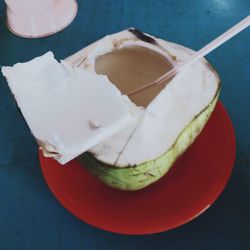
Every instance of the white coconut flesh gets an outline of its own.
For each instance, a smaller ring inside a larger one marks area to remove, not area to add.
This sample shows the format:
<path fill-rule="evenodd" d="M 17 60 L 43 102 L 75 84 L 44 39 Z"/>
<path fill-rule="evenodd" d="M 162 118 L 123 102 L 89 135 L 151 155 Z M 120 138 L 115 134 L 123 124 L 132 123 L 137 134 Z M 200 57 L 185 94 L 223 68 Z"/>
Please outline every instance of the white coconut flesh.
<path fill-rule="evenodd" d="M 171 149 L 181 132 L 205 109 L 209 106 L 216 97 L 219 87 L 219 77 L 204 58 L 191 66 L 181 71 L 164 86 L 160 86 L 150 89 L 130 98 L 136 105 L 132 110 L 138 115 L 136 122 L 118 133 L 92 148 L 89 152 L 100 162 L 120 168 L 131 166 L 136 166 L 158 158 Z M 124 31 L 107 37 L 100 40 L 68 59 L 70 63 L 76 64 L 80 55 L 84 56 L 84 60 L 81 64 L 82 67 L 98 74 L 106 75 L 110 81 L 118 87 L 123 94 L 135 89 L 138 87 L 156 79 L 176 64 L 183 62 L 192 55 L 193 51 L 182 46 L 168 42 L 156 38 L 158 45 L 148 43 L 140 40 L 128 31 Z M 206 121 L 205 118 L 203 124 L 199 126 L 202 127 Z M 210 108 L 210 112 L 207 116 L 213 111 Z M 143 109 L 138 107 L 143 105 Z"/>
<path fill-rule="evenodd" d="M 16 99 L 18 105 L 33 134 L 42 148 L 45 156 L 53 157 L 62 164 L 66 163 L 105 139 L 129 125 L 133 120 L 133 116 L 130 110 L 131 103 L 126 96 L 122 96 L 119 90 L 112 84 L 108 81 L 107 77 L 75 67 L 71 67 L 68 63 L 63 61 L 60 63 L 55 60 L 52 52 L 49 52 L 44 55 L 36 58 L 26 63 L 19 63 L 11 67 L 2 67 L 2 72 L 7 79 L 12 92 Z"/>

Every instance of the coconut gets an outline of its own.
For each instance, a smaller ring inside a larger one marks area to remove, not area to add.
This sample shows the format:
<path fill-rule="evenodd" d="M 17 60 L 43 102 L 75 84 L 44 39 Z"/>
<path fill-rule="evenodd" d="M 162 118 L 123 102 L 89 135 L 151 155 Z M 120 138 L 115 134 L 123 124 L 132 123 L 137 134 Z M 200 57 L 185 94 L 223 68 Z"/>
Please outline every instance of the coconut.
<path fill-rule="evenodd" d="M 42 148 L 45 156 L 53 157 L 62 164 L 82 154 L 79 158 L 80 162 L 103 182 L 111 187 L 124 190 L 136 190 L 146 187 L 164 176 L 176 160 L 192 143 L 202 130 L 214 109 L 218 98 L 220 87 L 218 75 L 209 63 L 203 58 L 182 70 L 164 84 L 155 86 L 127 98 L 126 94 L 157 79 L 169 70 L 189 58 L 195 52 L 185 47 L 159 39 L 134 29 L 130 29 L 111 35 L 107 36 L 85 48 L 60 63 L 55 60 L 52 53 L 46 54 L 27 63 L 20 63 L 10 67 L 3 67 L 2 71 L 5 76 L 21 110 L 33 134 Z"/>
<path fill-rule="evenodd" d="M 157 86 L 129 97 L 135 105 L 131 111 L 137 113 L 137 118 L 130 126 L 95 146 L 79 157 L 81 163 L 102 181 L 111 187 L 124 190 L 137 190 L 145 187 L 153 183 L 165 175 L 176 160 L 192 143 L 202 130 L 214 109 L 218 98 L 220 87 L 220 81 L 218 75 L 209 63 L 203 58 L 177 74 L 164 85 Z M 105 75 L 124 94 L 157 79 L 168 70 L 188 59 L 195 52 L 185 47 L 159 39 L 134 29 L 131 29 L 105 37 L 67 59 L 71 64 L 81 63 L 79 66 L 97 74 Z"/>

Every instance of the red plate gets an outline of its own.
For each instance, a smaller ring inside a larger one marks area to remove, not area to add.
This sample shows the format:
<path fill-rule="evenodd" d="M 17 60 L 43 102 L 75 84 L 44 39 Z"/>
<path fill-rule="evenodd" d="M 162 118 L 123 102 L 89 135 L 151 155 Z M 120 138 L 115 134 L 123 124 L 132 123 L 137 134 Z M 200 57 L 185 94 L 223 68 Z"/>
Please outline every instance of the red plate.
<path fill-rule="evenodd" d="M 194 143 L 183 156 L 179 159 L 166 176 L 154 184 L 142 190 L 129 192 L 117 190 L 107 187 L 90 174 L 75 160 L 71 162 L 64 167 L 60 165 L 54 160 L 48 158 L 44 158 L 40 152 L 40 160 L 44 176 L 52 192 L 66 209 L 80 219 L 96 227 L 113 232 L 125 234 L 146 234 L 155 233 L 171 229 L 181 225 L 191 220 L 199 215 L 203 212 L 213 203 L 223 190 L 230 176 L 233 166 L 235 158 L 235 138 L 233 128 L 229 118 L 222 104 L 218 103 L 212 116 L 201 134 Z"/>

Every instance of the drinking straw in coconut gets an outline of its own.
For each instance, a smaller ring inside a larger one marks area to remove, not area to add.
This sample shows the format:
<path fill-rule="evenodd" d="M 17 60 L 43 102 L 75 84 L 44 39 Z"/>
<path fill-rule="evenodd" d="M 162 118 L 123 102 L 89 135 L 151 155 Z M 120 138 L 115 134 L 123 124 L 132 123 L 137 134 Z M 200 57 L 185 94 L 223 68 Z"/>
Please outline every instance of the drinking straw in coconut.
<path fill-rule="evenodd" d="M 186 67 L 192 64 L 206 55 L 233 37 L 246 28 L 250 25 L 250 16 L 248 16 L 245 18 L 237 24 L 221 35 L 195 53 L 187 60 L 176 66 L 153 82 L 147 84 L 143 86 L 128 93 L 127 94 L 129 97 L 154 86 L 166 83 L 166 81 L 172 77 L 181 70 Z"/>

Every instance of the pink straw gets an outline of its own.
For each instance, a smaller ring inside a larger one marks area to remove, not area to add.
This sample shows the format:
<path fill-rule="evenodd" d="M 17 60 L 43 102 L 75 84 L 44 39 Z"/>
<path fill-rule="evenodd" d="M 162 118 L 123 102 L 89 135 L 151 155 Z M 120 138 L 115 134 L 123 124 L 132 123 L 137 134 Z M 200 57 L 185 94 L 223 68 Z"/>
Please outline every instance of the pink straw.
<path fill-rule="evenodd" d="M 203 57 L 224 43 L 240 32 L 246 28 L 250 25 L 250 16 L 247 16 L 247 17 L 224 33 L 202 48 L 191 56 L 189 59 L 176 66 L 169 71 L 153 82 L 149 83 L 144 86 L 132 91 L 126 94 L 129 96 L 131 96 L 137 93 L 154 86 L 157 85 L 161 84 L 166 83 L 167 80 L 172 77 L 178 72 L 182 69 L 190 65 Z"/>

